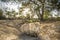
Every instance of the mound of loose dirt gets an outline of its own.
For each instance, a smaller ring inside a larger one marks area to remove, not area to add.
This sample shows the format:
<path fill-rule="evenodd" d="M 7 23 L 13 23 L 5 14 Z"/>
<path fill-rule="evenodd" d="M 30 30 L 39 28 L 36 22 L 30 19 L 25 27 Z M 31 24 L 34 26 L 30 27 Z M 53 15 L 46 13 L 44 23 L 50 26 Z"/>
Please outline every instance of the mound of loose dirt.
<path fill-rule="evenodd" d="M 32 34 L 36 33 L 38 37 L 39 37 L 43 40 L 59 40 L 60 36 L 59 38 L 60 32 L 59 34 L 60 28 L 60 24 L 57 22 L 49 23 L 43 23 L 36 22 L 32 23 L 27 23 L 23 24 L 20 28 L 21 33 L 24 33 L 32 35 Z M 56 24 L 58 23 L 59 25 Z"/>

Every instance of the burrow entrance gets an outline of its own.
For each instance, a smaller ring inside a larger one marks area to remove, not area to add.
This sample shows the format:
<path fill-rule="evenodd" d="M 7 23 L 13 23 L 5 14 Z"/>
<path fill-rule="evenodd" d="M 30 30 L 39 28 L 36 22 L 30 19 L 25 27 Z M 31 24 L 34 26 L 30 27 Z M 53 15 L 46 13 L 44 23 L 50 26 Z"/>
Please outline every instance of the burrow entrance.
<path fill-rule="evenodd" d="M 19 36 L 21 40 L 41 40 L 40 37 L 38 37 L 37 33 L 27 33 L 29 34 L 25 33 L 21 33 L 23 34 L 19 34 L 21 35 Z"/>

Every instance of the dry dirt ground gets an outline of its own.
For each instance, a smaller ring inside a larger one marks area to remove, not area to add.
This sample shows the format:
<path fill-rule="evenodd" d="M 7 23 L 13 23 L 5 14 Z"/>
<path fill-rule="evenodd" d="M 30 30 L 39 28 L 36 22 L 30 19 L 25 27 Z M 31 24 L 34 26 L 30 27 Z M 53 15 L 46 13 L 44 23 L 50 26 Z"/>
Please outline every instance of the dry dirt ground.
<path fill-rule="evenodd" d="M 60 21 L 52 22 L 41 22 L 43 23 L 38 22 L 28 23 L 23 23 L 22 20 L 0 20 L 0 40 L 60 40 Z"/>

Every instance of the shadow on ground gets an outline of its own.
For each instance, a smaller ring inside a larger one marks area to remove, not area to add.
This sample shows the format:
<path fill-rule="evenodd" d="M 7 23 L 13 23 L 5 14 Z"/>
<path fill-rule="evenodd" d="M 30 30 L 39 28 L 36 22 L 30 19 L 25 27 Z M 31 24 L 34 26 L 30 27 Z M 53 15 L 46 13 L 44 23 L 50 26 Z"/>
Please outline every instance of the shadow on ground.
<path fill-rule="evenodd" d="M 20 39 L 23 40 L 41 40 L 39 37 L 34 35 L 35 34 L 27 34 L 23 33 L 20 35 Z"/>

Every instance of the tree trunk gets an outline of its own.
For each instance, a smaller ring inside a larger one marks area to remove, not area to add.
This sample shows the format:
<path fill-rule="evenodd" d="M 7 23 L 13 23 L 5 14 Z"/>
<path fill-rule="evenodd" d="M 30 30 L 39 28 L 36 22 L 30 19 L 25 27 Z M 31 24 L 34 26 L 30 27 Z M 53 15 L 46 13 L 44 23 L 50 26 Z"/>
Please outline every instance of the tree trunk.
<path fill-rule="evenodd" d="M 44 14 L 44 6 L 45 0 L 42 0 L 42 9 L 41 20 L 42 21 L 44 20 L 44 16 L 43 18 Z"/>

